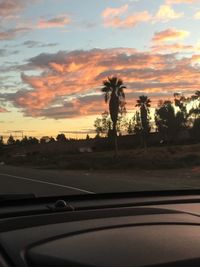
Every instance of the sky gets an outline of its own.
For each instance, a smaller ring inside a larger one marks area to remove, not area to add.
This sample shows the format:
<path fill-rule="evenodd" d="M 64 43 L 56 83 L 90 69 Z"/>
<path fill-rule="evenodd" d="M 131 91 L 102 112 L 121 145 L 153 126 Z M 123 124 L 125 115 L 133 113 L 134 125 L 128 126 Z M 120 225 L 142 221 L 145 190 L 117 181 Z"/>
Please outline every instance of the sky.
<path fill-rule="evenodd" d="M 26 135 L 39 137 L 48 135 L 55 136 L 60 132 L 65 132 L 66 136 L 81 134 L 92 133 L 95 118 L 107 109 L 101 91 L 102 81 L 111 76 L 117 76 L 123 79 L 124 83 L 127 87 L 125 91 L 126 95 L 127 109 L 130 115 L 133 110 L 138 96 L 145 94 L 151 98 L 154 107 L 160 99 L 170 99 L 175 91 L 188 95 L 200 89 L 200 0 L 78 0 L 0 0 L 0 135 L 6 135 L 23 130 Z"/>

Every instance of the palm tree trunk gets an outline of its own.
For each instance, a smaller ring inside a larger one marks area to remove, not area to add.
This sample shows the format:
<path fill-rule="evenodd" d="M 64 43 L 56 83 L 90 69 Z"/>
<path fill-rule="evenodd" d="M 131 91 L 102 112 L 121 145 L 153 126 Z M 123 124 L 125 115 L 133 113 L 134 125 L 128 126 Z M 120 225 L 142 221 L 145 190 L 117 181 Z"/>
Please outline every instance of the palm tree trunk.
<path fill-rule="evenodd" d="M 117 137 L 116 122 L 113 122 L 113 130 L 114 142 L 115 152 L 115 156 L 118 157 L 118 146 Z"/>

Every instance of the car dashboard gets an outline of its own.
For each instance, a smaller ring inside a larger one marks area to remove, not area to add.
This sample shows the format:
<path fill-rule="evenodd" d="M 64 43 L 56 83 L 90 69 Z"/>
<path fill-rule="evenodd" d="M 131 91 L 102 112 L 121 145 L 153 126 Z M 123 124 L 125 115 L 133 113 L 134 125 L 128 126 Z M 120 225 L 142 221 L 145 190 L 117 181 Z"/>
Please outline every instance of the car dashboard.
<path fill-rule="evenodd" d="M 83 196 L 59 197 L 25 200 L 8 201 L 1 202 L 0 215 L 0 266 L 5 267 L 60 267 L 64 266 L 71 267 L 114 267 L 149 266 L 200 266 L 200 198 L 198 192 L 189 193 L 183 192 L 177 193 L 165 192 L 161 193 L 130 194 L 132 193 L 91 195 Z"/>

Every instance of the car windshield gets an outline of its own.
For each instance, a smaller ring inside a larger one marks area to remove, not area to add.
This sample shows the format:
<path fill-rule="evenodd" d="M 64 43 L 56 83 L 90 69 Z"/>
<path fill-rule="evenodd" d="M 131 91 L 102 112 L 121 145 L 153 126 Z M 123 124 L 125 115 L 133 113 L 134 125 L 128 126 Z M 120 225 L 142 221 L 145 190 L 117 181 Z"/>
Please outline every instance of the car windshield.
<path fill-rule="evenodd" d="M 41 196 L 109 193 L 120 192 L 178 190 L 200 188 L 200 34 L 198 30 L 200 25 L 200 1 L 195 0 L 56 0 L 0 0 L 0 16 L 1 20 L 0 31 L 0 148 L 0 195 L 11 194 L 21 194 Z"/>

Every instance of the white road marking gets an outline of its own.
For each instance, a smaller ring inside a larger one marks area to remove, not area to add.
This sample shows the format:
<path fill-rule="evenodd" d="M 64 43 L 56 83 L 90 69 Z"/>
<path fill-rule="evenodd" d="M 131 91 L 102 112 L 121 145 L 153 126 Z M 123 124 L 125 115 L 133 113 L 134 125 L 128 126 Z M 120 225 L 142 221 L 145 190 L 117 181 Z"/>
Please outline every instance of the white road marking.
<path fill-rule="evenodd" d="M 82 192 L 89 194 L 95 194 L 95 192 L 93 192 L 82 189 L 70 186 L 68 186 L 64 185 L 51 182 L 49 182 L 41 180 L 35 179 L 19 176 L 17 176 L 5 173 L 0 173 L 0 176 L 7 176 L 13 178 L 29 181 L 45 184 L 51 185 L 59 187 L 66 188 Z"/>

